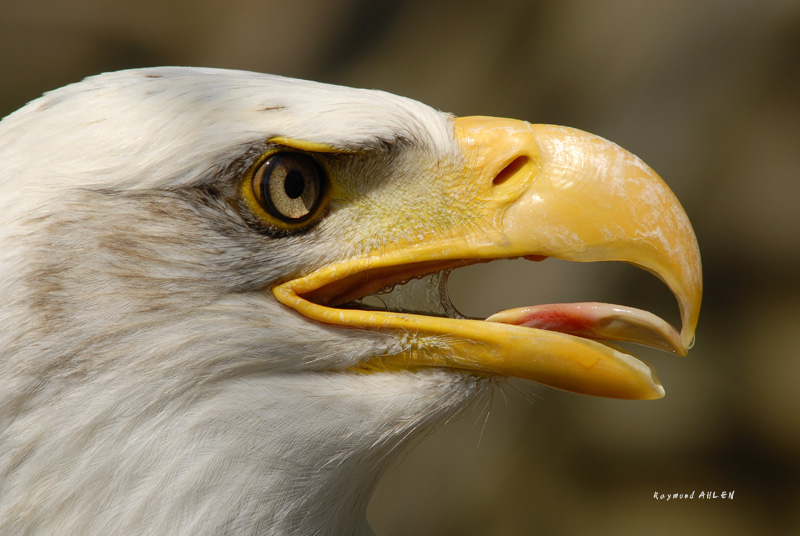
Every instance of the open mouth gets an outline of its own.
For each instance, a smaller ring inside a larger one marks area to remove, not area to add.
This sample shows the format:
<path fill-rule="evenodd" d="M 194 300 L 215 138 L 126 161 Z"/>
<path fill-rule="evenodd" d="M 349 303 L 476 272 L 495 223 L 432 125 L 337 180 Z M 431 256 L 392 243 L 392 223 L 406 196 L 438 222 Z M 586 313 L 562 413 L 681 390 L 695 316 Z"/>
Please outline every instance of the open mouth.
<path fill-rule="evenodd" d="M 363 329 L 394 330 L 413 335 L 413 348 L 391 356 L 377 356 L 362 365 L 367 370 L 407 370 L 430 366 L 524 377 L 559 388 L 589 394 L 622 398 L 658 398 L 664 394 L 654 371 L 647 364 L 612 343 L 630 342 L 682 355 L 687 352 L 678 330 L 653 313 L 632 307 L 597 302 L 542 304 L 499 311 L 484 319 L 464 317 L 451 303 L 447 288 L 447 280 L 452 269 L 482 261 L 462 259 L 454 261 L 436 261 L 380 267 L 380 262 L 370 262 L 371 268 L 353 271 L 353 265 L 329 267 L 308 276 L 279 285 L 273 291 L 279 300 L 309 317 L 328 323 Z M 494 359 L 502 355 L 500 367 Z M 486 360 L 486 349 L 492 356 Z"/>
<path fill-rule="evenodd" d="M 452 270 L 446 269 L 429 275 L 402 282 L 393 283 L 378 292 L 357 300 L 336 306 L 343 308 L 398 312 L 461 319 L 482 320 L 558 332 L 600 341 L 630 342 L 685 356 L 688 349 L 683 347 L 679 332 L 669 323 L 653 313 L 633 307 L 599 302 L 580 302 L 541 304 L 502 310 L 482 318 L 465 316 L 451 301 L 448 290 L 448 280 Z M 545 258 L 534 259 L 541 262 Z"/>
<path fill-rule="evenodd" d="M 597 302 L 557 303 L 526 306 L 499 311 L 485 318 L 468 317 L 462 314 L 451 301 L 448 290 L 448 280 L 453 268 L 448 268 L 426 275 L 407 280 L 377 280 L 377 284 L 386 283 L 380 290 L 343 303 L 342 298 L 361 294 L 365 289 L 349 289 L 338 296 L 325 296 L 325 289 L 321 289 L 307 297 L 312 301 L 321 299 L 331 306 L 344 309 L 355 309 L 367 311 L 381 311 L 458 319 L 481 320 L 557 332 L 599 341 L 634 343 L 683 356 L 687 355 L 687 349 L 682 345 L 679 331 L 666 321 L 651 312 L 628 306 Z M 536 261 L 546 260 L 537 257 Z"/>

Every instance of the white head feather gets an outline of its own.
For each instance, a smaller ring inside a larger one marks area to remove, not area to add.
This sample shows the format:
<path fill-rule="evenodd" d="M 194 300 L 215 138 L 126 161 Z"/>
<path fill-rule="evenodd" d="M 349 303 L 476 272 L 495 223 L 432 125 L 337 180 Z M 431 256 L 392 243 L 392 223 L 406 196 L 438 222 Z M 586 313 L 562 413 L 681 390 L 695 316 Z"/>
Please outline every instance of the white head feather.
<path fill-rule="evenodd" d="M 379 213 L 398 197 L 373 193 L 381 188 L 417 195 L 404 181 L 457 158 L 450 117 L 414 101 L 375 91 L 350 89 L 251 73 L 205 69 L 159 68 L 106 74 L 51 92 L 0 122 L 0 483 L 0 534 L 345 534 L 362 528 L 368 494 L 391 452 L 407 437 L 447 418 L 486 391 L 486 381 L 443 371 L 368 375 L 346 373 L 347 367 L 404 343 L 390 335 L 329 328 L 286 311 L 266 290 L 273 281 L 348 255 L 380 239 Z M 301 139 L 364 155 L 356 181 L 374 195 L 364 214 L 371 226 L 349 225 L 353 215 L 345 206 L 305 236 L 270 236 L 257 232 L 231 203 L 239 177 L 275 135 Z"/>

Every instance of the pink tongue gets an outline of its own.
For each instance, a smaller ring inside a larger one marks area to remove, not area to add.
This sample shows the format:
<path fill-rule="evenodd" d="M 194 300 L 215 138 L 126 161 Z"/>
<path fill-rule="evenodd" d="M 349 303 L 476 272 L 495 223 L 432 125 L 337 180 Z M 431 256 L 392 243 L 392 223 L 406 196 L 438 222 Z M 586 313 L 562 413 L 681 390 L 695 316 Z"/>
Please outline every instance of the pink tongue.
<path fill-rule="evenodd" d="M 682 355 L 686 355 L 686 350 L 681 343 L 679 333 L 667 322 L 647 311 L 610 304 L 590 302 L 586 303 L 554 304 L 524 307 L 498 312 L 485 320 L 489 321 L 560 332 L 586 338 L 631 342 L 673 352 Z"/>

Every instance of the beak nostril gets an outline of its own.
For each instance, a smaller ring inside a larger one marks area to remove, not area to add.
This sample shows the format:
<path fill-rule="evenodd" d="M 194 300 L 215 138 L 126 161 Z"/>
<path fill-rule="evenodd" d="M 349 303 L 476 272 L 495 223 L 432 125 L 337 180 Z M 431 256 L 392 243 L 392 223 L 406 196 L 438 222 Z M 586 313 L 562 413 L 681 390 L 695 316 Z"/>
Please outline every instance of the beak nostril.
<path fill-rule="evenodd" d="M 495 177 L 492 182 L 493 186 L 499 186 L 505 183 L 530 162 L 530 158 L 527 156 L 519 156 L 512 161 L 501 170 Z"/>

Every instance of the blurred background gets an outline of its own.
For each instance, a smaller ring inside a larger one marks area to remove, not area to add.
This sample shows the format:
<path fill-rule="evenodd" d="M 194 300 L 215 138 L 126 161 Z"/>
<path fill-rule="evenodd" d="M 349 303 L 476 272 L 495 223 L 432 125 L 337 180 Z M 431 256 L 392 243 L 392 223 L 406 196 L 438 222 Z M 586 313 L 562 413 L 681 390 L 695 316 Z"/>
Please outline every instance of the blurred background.
<path fill-rule="evenodd" d="M 621 402 L 567 394 L 529 383 L 514 383 L 485 408 L 477 408 L 404 455 L 381 482 L 370 505 L 369 518 L 378 535 L 649 534 L 800 534 L 800 284 L 800 174 L 800 2 L 792 0 L 660 0 L 456 1 L 304 0 L 282 1 L 140 0 L 136 2 L 1 0 L 0 11 L 0 115 L 5 115 L 43 92 L 102 71 L 153 65 L 198 65 L 252 70 L 396 92 L 458 115 L 493 115 L 574 126 L 611 139 L 644 159 L 674 189 L 694 223 L 704 261 L 705 293 L 696 346 L 687 358 L 639 350 L 658 370 L 668 396 L 655 402 Z M 468 315 L 486 315 L 504 308 L 556 301 L 599 300 L 648 308 L 677 322 L 675 299 L 650 275 L 621 265 L 570 265 L 551 260 L 541 263 L 506 261 L 462 269 L 451 276 L 452 301 Z M 694 500 L 657 501 L 653 494 L 694 492 Z M 735 492 L 733 500 L 699 500 L 699 492 Z"/>

